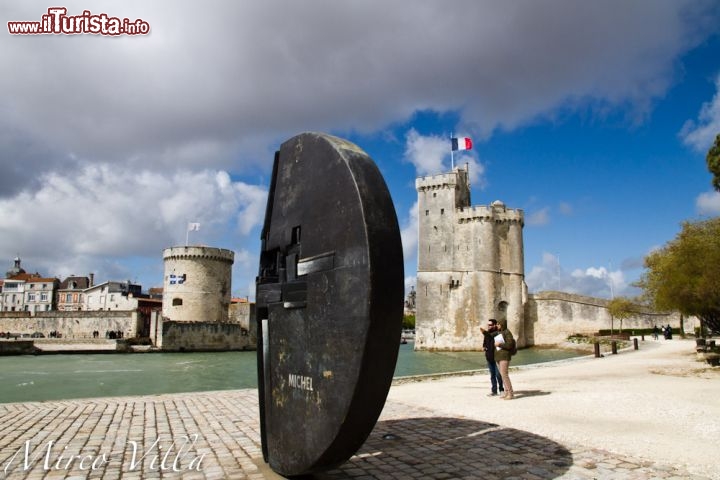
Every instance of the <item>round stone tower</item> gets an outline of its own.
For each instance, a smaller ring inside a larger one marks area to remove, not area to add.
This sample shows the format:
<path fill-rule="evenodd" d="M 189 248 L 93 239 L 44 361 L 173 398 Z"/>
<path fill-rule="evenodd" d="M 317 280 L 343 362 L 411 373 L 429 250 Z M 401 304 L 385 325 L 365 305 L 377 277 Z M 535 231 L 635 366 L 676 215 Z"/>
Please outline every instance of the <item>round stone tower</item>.
<path fill-rule="evenodd" d="M 226 249 L 198 246 L 177 246 L 163 250 L 164 268 L 163 317 L 168 320 L 179 321 L 227 322 L 229 305 L 231 300 L 231 268 L 234 261 L 234 252 Z"/>

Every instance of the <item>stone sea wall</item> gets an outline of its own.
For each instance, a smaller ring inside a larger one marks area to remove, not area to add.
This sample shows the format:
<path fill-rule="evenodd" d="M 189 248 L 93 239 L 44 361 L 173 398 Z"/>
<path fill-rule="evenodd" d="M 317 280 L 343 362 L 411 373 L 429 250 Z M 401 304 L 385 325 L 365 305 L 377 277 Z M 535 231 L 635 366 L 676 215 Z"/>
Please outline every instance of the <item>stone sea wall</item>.
<path fill-rule="evenodd" d="M 34 346 L 34 342 L 31 340 L 23 340 L 11 341 L 0 339 L 0 356 L 5 355 L 25 355 L 34 354 L 36 350 Z"/>
<path fill-rule="evenodd" d="M 124 337 L 128 338 L 136 336 L 138 331 L 138 313 L 133 311 L 49 311 L 47 312 L 37 312 L 32 316 L 27 312 L 0 312 L 0 332 L 9 332 L 13 334 L 28 335 L 35 333 L 40 333 L 47 337 L 54 331 L 61 333 L 63 338 L 74 339 L 92 338 L 95 330 L 103 339 L 108 331 L 123 332 Z"/>
<path fill-rule="evenodd" d="M 525 332 L 528 345 L 550 345 L 562 343 L 571 335 L 576 334 L 592 335 L 603 329 L 611 329 L 611 316 L 607 308 L 608 300 L 561 292 L 548 291 L 529 295 L 525 308 Z M 640 310 L 629 318 L 623 319 L 622 324 L 623 331 L 653 328 L 653 326 L 670 325 L 674 328 L 680 328 L 681 324 L 680 313 L 661 313 Z M 697 322 L 694 318 L 686 318 L 682 323 L 686 332 L 692 332 Z M 620 320 L 616 318 L 612 320 L 613 329 L 620 329 Z"/>
<path fill-rule="evenodd" d="M 158 346 L 164 351 L 217 351 L 240 350 L 254 350 L 256 346 L 255 328 L 252 332 L 237 323 L 195 322 L 181 322 L 164 320 L 162 324 L 162 335 L 158 340 Z"/>

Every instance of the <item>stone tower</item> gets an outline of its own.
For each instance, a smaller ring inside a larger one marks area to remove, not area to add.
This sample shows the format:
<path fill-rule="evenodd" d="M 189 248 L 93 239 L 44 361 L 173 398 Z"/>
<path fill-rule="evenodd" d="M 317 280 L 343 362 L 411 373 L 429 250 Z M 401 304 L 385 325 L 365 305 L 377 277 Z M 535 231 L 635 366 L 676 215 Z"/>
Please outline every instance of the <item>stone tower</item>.
<path fill-rule="evenodd" d="M 416 335 L 415 350 L 482 350 L 483 337 L 480 330 L 490 318 L 506 319 L 520 346 L 525 346 L 524 307 L 528 295 L 524 279 L 523 229 L 524 217 L 522 210 L 510 209 L 498 200 L 487 206 L 471 206 L 467 165 L 448 173 L 417 178 L 419 232 L 418 249 Z"/>
<path fill-rule="evenodd" d="M 164 287 L 162 313 L 165 320 L 182 321 L 228 322 L 228 311 L 231 299 L 231 268 L 234 261 L 234 252 L 226 249 L 198 246 L 179 246 L 165 249 L 163 253 L 164 265 Z"/>

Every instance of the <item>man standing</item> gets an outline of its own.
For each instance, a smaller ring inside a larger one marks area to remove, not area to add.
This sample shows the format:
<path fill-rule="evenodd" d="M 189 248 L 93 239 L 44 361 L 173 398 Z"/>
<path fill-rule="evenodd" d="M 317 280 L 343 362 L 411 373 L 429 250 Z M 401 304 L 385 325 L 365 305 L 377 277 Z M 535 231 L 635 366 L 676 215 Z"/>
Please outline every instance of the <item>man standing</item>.
<path fill-rule="evenodd" d="M 503 381 L 498 367 L 494 357 L 495 353 L 494 335 L 497 330 L 497 321 L 494 319 L 489 319 L 487 324 L 488 330 L 484 330 L 481 326 L 481 330 L 484 336 L 483 348 L 484 349 L 491 380 L 491 393 L 487 396 L 497 396 L 499 392 L 504 392 Z"/>

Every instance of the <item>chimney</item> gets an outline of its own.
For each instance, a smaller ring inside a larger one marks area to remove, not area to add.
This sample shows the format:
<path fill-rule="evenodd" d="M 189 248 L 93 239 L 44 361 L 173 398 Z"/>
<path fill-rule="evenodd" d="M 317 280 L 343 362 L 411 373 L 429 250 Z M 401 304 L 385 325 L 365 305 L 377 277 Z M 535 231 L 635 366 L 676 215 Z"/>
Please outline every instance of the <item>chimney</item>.
<path fill-rule="evenodd" d="M 94 273 L 89 273 L 89 287 L 93 287 L 94 285 Z"/>

